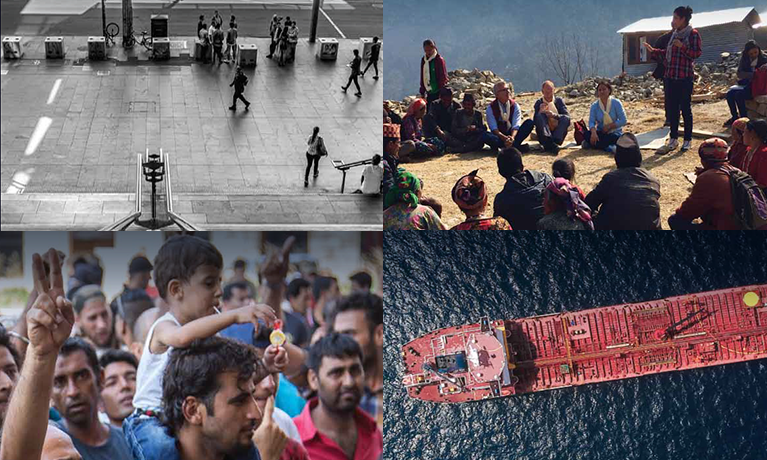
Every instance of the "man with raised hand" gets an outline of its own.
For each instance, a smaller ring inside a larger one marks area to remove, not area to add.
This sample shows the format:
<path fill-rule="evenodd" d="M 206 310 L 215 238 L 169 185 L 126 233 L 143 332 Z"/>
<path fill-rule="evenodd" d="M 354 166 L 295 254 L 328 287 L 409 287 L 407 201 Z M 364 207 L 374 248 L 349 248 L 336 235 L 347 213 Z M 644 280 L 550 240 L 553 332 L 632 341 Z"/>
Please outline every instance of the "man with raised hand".
<path fill-rule="evenodd" d="M 45 460 L 54 458 L 60 460 L 81 460 L 70 438 L 58 429 L 47 425 L 49 403 L 52 390 L 53 376 L 59 349 L 70 334 L 74 323 L 74 312 L 71 303 L 65 299 L 59 256 L 53 248 L 47 252 L 50 269 L 50 279 L 46 274 L 40 254 L 33 254 L 33 274 L 35 290 L 38 295 L 26 316 L 29 344 L 20 380 L 11 400 L 0 450 L 0 458 L 7 460 Z"/>

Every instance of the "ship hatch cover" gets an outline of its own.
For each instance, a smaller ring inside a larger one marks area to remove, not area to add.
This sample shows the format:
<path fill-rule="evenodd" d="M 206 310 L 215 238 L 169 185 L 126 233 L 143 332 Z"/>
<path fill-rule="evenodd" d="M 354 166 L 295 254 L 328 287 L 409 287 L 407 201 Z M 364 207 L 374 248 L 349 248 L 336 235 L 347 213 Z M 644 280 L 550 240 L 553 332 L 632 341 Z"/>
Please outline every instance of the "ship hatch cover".
<path fill-rule="evenodd" d="M 493 335 L 487 334 L 472 334 L 469 338 L 466 347 L 466 355 L 469 369 L 473 378 L 479 382 L 484 382 L 497 380 L 505 367 L 505 355 L 502 349 L 502 345 Z"/>

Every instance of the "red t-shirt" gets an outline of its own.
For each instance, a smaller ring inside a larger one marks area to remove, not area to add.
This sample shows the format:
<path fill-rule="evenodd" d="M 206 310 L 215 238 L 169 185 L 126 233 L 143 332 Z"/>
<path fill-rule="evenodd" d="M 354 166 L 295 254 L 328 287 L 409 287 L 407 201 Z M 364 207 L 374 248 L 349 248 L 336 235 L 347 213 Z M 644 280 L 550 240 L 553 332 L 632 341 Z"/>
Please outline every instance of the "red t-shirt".
<path fill-rule="evenodd" d="M 308 452 L 306 450 L 303 445 L 302 445 L 293 439 L 288 438 L 287 443 L 280 456 L 280 460 L 309 460 Z"/>
<path fill-rule="evenodd" d="M 742 170 L 748 173 L 760 187 L 767 188 L 767 146 L 763 145 L 751 155 L 750 152 L 746 154 L 742 162 L 743 168 Z"/>
<path fill-rule="evenodd" d="M 327 436 L 317 430 L 311 417 L 311 410 L 318 405 L 318 398 L 313 398 L 307 402 L 302 412 L 293 419 L 298 429 L 302 441 L 312 460 L 348 460 L 342 448 Z M 355 408 L 354 417 L 358 431 L 357 443 L 353 460 L 377 460 L 382 453 L 383 447 L 382 435 L 376 424 L 375 420 L 358 408 Z"/>

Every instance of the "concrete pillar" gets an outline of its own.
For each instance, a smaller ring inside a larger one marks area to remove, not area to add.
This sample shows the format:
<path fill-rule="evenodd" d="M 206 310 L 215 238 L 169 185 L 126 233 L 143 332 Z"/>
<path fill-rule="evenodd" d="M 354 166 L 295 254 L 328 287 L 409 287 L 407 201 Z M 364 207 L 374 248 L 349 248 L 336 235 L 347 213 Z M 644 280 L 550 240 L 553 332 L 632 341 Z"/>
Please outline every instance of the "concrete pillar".
<path fill-rule="evenodd" d="M 132 4 L 132 0 L 122 0 L 123 30 L 123 46 L 128 43 L 131 43 L 132 41 L 131 37 L 133 33 L 133 19 Z"/>
<path fill-rule="evenodd" d="M 310 34 L 309 42 L 313 43 L 316 41 L 319 12 L 321 0 L 313 0 L 312 15 Z"/>

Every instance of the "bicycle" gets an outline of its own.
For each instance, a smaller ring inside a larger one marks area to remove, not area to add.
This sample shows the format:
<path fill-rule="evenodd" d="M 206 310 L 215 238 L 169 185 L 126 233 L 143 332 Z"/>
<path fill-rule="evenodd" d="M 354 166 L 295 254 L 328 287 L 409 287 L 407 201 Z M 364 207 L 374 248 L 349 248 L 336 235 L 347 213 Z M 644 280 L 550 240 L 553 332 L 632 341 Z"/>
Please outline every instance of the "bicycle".
<path fill-rule="evenodd" d="M 107 25 L 105 31 L 105 36 L 108 46 L 108 42 L 111 41 L 112 45 L 116 45 L 115 37 L 119 34 L 119 27 L 117 23 L 112 22 Z"/>
<path fill-rule="evenodd" d="M 137 43 L 143 45 L 147 51 L 153 51 L 152 40 L 151 36 L 147 36 L 147 31 L 142 31 L 142 35 L 139 41 L 134 33 L 131 33 L 129 39 L 123 43 L 125 47 L 131 47 Z M 111 41 L 113 45 L 116 44 L 115 37 L 121 32 L 118 24 L 114 22 L 107 24 L 105 32 L 106 41 Z"/>

